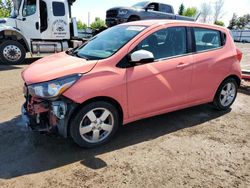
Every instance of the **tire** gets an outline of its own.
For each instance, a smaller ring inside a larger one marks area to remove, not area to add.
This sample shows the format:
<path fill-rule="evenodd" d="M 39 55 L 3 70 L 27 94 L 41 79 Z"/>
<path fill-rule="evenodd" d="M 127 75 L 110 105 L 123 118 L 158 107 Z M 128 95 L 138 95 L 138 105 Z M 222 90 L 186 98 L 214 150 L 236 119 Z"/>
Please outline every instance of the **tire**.
<path fill-rule="evenodd" d="M 128 21 L 129 22 L 136 21 L 140 20 L 140 18 L 135 16 L 133 16 L 129 18 Z"/>
<path fill-rule="evenodd" d="M 70 132 L 71 136 L 76 144 L 77 144 L 81 147 L 88 148 L 92 148 L 103 144 L 109 141 L 113 137 L 117 130 L 119 126 L 120 119 L 119 114 L 116 108 L 111 104 L 107 102 L 97 101 L 99 102 L 94 102 L 87 105 L 82 108 L 73 118 L 70 125 Z"/>
<path fill-rule="evenodd" d="M 216 109 L 221 110 L 228 110 L 232 104 L 233 104 L 237 96 L 238 85 L 235 79 L 231 78 L 227 78 L 229 79 L 224 80 L 220 86 L 219 87 L 214 98 L 213 104 Z"/>
<path fill-rule="evenodd" d="M 23 45 L 16 41 L 12 40 L 7 40 L 0 44 L 0 57 L 1 61 L 0 63 L 9 65 L 16 64 L 21 64 L 25 60 L 26 52 L 26 51 Z"/>

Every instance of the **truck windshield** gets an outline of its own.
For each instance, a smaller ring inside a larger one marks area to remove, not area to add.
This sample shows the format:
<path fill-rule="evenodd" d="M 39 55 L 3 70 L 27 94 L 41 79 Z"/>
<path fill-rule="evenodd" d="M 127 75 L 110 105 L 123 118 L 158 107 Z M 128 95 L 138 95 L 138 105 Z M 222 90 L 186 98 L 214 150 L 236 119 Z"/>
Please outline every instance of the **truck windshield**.
<path fill-rule="evenodd" d="M 114 54 L 127 43 L 138 34 L 146 28 L 147 27 L 141 26 L 115 26 L 104 31 L 93 38 L 82 46 L 72 52 L 72 56 L 73 54 L 79 57 L 91 60 L 96 60 L 108 58 Z"/>
<path fill-rule="evenodd" d="M 144 2 L 140 2 L 132 6 L 132 7 L 137 8 L 141 8 L 142 9 L 146 7 L 149 3 L 148 1 Z"/>

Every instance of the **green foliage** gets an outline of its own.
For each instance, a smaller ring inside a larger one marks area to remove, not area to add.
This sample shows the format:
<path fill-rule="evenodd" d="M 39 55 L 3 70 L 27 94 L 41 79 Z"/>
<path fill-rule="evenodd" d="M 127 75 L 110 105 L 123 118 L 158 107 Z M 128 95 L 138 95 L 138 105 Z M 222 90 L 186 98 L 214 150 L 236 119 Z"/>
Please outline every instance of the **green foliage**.
<path fill-rule="evenodd" d="M 229 23 L 228 29 L 233 29 L 237 24 L 238 17 L 237 17 L 236 13 L 234 13 L 232 18 Z"/>
<path fill-rule="evenodd" d="M 191 17 L 194 17 L 197 13 L 198 11 L 196 7 L 188 7 L 185 11 L 184 9 L 183 16 Z"/>
<path fill-rule="evenodd" d="M 105 23 L 106 22 L 97 17 L 95 20 L 95 22 L 91 23 L 90 27 L 95 30 L 101 29 L 105 27 L 106 27 Z"/>
<path fill-rule="evenodd" d="M 224 28 L 225 25 L 223 21 L 220 21 L 218 20 L 213 23 L 216 25 L 223 26 Z"/>
<path fill-rule="evenodd" d="M 250 25 L 250 14 L 247 14 L 240 17 L 236 17 L 238 16 L 234 13 L 232 19 L 230 20 L 228 28 L 231 29 L 244 29 L 249 23 Z"/>
<path fill-rule="evenodd" d="M 81 21 L 79 21 L 81 20 L 77 21 L 77 29 L 82 30 L 82 29 L 86 29 L 87 27 L 87 25 Z"/>
<path fill-rule="evenodd" d="M 179 8 L 178 14 L 181 15 L 183 15 L 185 8 L 184 4 L 182 3 Z"/>
<path fill-rule="evenodd" d="M 6 1 L 0 0 L 0 18 L 7 17 L 9 17 L 11 12 L 12 6 L 12 1 L 10 0 L 4 0 Z"/>

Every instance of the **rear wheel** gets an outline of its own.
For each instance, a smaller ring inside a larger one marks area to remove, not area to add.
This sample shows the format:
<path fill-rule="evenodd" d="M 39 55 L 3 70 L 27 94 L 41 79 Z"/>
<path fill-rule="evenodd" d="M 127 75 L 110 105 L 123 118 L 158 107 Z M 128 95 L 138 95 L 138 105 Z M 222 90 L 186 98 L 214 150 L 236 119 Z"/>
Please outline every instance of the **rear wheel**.
<path fill-rule="evenodd" d="M 117 130 L 119 125 L 119 115 L 117 110 L 112 104 L 105 102 L 93 102 L 83 107 L 77 114 L 73 119 L 70 128 L 70 132 L 73 139 L 80 147 L 90 148 L 93 147 L 98 146 L 107 142 L 110 140 Z"/>
<path fill-rule="evenodd" d="M 18 42 L 13 40 L 7 40 L 0 44 L 0 55 L 1 63 L 6 64 L 20 64 L 24 61 L 26 54 L 26 52 L 24 46 Z"/>
<path fill-rule="evenodd" d="M 224 81 L 223 82 L 218 89 L 215 97 L 213 103 L 216 108 L 216 109 L 221 110 L 225 110 L 229 109 L 231 105 L 232 105 L 235 100 L 237 95 L 238 85 L 234 78 L 229 78 Z"/>

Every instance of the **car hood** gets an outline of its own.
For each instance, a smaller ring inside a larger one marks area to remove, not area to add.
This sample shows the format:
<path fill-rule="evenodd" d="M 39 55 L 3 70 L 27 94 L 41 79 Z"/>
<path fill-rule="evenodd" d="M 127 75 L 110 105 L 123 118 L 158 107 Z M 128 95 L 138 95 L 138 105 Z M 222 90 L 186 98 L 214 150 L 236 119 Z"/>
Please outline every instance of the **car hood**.
<path fill-rule="evenodd" d="M 132 7 L 114 7 L 110 9 L 107 11 L 114 10 L 122 10 L 120 9 L 125 10 L 138 10 L 136 8 Z"/>
<path fill-rule="evenodd" d="M 64 52 L 46 57 L 39 60 L 27 67 L 22 73 L 22 77 L 26 84 L 29 85 L 31 84 L 43 82 L 51 80 L 65 76 L 80 73 L 86 73 L 92 70 L 98 61 L 97 60 L 93 61 L 88 61 L 84 59 L 72 56 L 69 55 Z"/>

